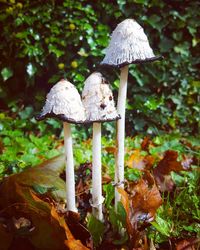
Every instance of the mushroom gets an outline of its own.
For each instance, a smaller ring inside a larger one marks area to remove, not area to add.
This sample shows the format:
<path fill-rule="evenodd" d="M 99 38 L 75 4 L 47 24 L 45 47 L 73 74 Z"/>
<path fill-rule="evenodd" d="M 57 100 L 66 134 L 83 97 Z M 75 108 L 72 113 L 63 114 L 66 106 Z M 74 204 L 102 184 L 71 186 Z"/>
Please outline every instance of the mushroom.
<path fill-rule="evenodd" d="M 85 110 L 82 104 L 80 95 L 74 85 L 68 81 L 63 79 L 53 86 L 47 96 L 45 104 L 42 110 L 41 114 L 36 117 L 37 120 L 42 120 L 46 118 L 51 117 L 57 118 L 63 122 L 64 130 L 64 143 L 66 159 L 66 190 L 67 210 L 77 212 L 75 198 L 75 188 L 74 167 L 73 154 L 72 141 L 71 128 L 70 123 L 76 124 L 85 122 Z"/>
<path fill-rule="evenodd" d="M 120 77 L 120 81 L 119 92 L 118 97 L 117 110 L 121 117 L 121 118 L 117 123 L 117 151 L 116 158 L 115 181 L 115 185 L 123 188 L 124 176 L 124 151 L 125 129 L 125 108 L 127 92 L 128 68 L 128 64 L 138 63 L 142 63 L 156 60 L 162 57 L 155 56 L 149 44 L 147 37 L 144 32 L 143 28 L 133 19 L 127 19 L 117 25 L 117 26 L 113 32 L 111 38 L 110 43 L 106 50 L 106 54 L 101 64 L 120 68 L 121 72 Z M 116 187 L 115 192 L 115 207 L 117 207 L 117 203 L 121 199 Z"/>
<path fill-rule="evenodd" d="M 102 190 L 101 163 L 101 122 L 113 121 L 118 119 L 121 117 L 117 113 L 114 102 L 113 95 L 108 83 L 102 75 L 102 74 L 98 72 L 94 72 L 85 80 L 82 95 L 82 100 L 86 113 L 86 118 L 87 122 L 93 123 L 93 134 L 92 153 L 93 157 L 92 162 L 92 199 L 93 215 L 98 219 L 102 221 L 103 220 L 102 205 L 103 201 Z"/>

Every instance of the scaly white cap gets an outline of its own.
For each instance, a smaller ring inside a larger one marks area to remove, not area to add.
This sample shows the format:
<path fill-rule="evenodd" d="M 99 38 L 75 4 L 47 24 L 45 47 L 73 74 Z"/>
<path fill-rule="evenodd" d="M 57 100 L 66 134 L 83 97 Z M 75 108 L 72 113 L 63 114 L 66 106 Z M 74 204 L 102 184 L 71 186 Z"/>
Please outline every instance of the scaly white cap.
<path fill-rule="evenodd" d="M 85 114 L 85 110 L 82 103 L 80 94 L 78 92 L 74 85 L 68 81 L 63 79 L 53 86 L 47 96 L 45 104 L 40 115 L 35 118 L 38 120 L 42 120 L 48 117 L 55 117 L 63 121 L 65 121 L 71 123 L 84 123 L 86 118 Z"/>
<path fill-rule="evenodd" d="M 86 118 L 87 122 L 100 122 L 111 121 L 119 119 L 121 117 L 117 114 L 117 110 L 116 110 L 112 92 L 110 88 L 108 83 L 102 75 L 102 74 L 98 72 L 94 72 L 85 80 L 84 84 L 84 88 L 82 94 L 82 100 L 86 113 Z"/>
<path fill-rule="evenodd" d="M 112 34 L 109 46 L 106 49 L 106 54 L 101 64 L 106 65 L 122 67 L 122 66 L 134 63 L 141 63 L 147 61 L 153 61 L 161 58 L 160 56 L 158 57 L 155 56 L 149 44 L 147 37 L 144 32 L 143 28 L 133 19 L 126 19 L 117 25 L 115 29 Z"/>

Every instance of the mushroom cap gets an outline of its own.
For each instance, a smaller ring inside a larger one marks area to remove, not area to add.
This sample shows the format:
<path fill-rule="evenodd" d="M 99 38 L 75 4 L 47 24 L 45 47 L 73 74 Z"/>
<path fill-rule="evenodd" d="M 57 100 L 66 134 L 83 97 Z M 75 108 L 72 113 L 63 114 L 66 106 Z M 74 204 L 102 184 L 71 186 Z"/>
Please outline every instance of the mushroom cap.
<path fill-rule="evenodd" d="M 119 119 L 121 117 L 117 114 L 117 110 L 116 110 L 112 92 L 110 88 L 108 83 L 102 75 L 102 74 L 98 72 L 94 72 L 85 80 L 82 95 L 82 101 L 85 108 L 86 114 L 86 118 L 87 122 L 100 122 L 111 121 Z"/>
<path fill-rule="evenodd" d="M 129 64 L 146 62 L 148 61 L 152 61 L 162 58 L 159 56 L 155 56 L 149 44 L 147 37 L 144 32 L 143 28 L 133 19 L 126 19 L 117 25 L 115 29 L 112 34 L 109 46 L 106 49 L 106 54 L 101 64 L 103 65 L 107 65 L 121 67 Z"/>
<path fill-rule="evenodd" d="M 41 113 L 41 114 L 36 117 L 37 120 L 42 120 L 48 117 L 54 117 L 66 122 L 73 123 L 84 123 L 85 121 L 85 110 L 82 103 L 80 94 L 78 92 L 74 85 L 68 81 L 63 79 L 53 86 L 50 91 L 47 95 L 46 101 Z"/>

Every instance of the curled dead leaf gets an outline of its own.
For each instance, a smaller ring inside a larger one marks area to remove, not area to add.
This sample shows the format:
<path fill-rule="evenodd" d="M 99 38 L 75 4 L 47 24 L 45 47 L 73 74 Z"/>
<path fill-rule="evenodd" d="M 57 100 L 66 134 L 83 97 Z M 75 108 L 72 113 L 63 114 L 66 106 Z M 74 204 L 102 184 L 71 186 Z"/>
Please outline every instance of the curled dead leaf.
<path fill-rule="evenodd" d="M 167 150 L 169 151 L 166 151 L 163 158 L 154 169 L 153 172 L 153 174 L 159 187 L 160 191 L 172 191 L 174 186 L 174 182 L 173 182 L 171 177 L 170 174 L 172 171 L 177 172 L 184 170 L 188 170 L 190 165 L 193 159 L 185 157 L 183 161 L 183 162 L 178 161 L 178 152 L 171 150 Z"/>
<path fill-rule="evenodd" d="M 147 214 L 146 221 L 154 220 L 154 214 L 155 216 L 156 211 L 162 203 L 162 199 L 159 191 L 156 185 L 153 177 L 149 172 L 145 172 L 143 178 L 141 178 L 132 191 L 132 205 L 135 210 L 135 216 L 138 217 L 134 219 L 137 221 L 143 214 Z"/>
<path fill-rule="evenodd" d="M 151 169 L 152 168 L 155 161 L 155 158 L 153 156 L 149 155 L 144 156 L 142 155 L 140 150 L 138 149 L 137 149 L 133 151 L 126 164 L 129 168 L 135 168 L 141 170 L 147 169 Z"/>
<path fill-rule="evenodd" d="M 177 243 L 176 244 L 176 250 L 195 250 L 197 249 L 196 247 L 196 243 L 197 245 L 200 241 L 199 239 L 186 239 L 182 240 Z"/>
<path fill-rule="evenodd" d="M 5 241 L 4 246 L 13 246 L 9 249 L 46 249 L 47 245 L 49 250 L 62 250 L 67 249 L 67 244 L 69 249 L 88 249 L 79 241 L 78 236 L 76 240 L 70 231 L 65 221 L 56 217 L 56 212 L 52 213 L 52 204 L 57 203 L 65 198 L 65 183 L 59 176 L 60 173 L 64 166 L 64 156 L 59 156 L 48 161 L 38 166 L 26 170 L 21 173 L 10 176 L 2 181 L 0 188 L 0 217 L 4 219 L 3 225 L 0 220 L 0 242 Z M 7 249 L 9 248 L 3 248 L 0 243 L 0 249 Z M 12 217 L 13 221 L 9 222 Z M 66 234 L 67 233 L 68 237 L 66 240 Z M 7 227 L 4 228 L 4 223 Z"/>
<path fill-rule="evenodd" d="M 88 248 L 82 244 L 80 240 L 76 240 L 70 230 L 64 218 L 64 216 L 59 216 L 59 215 L 54 207 L 52 207 L 51 210 L 51 216 L 59 223 L 60 227 L 62 227 L 64 229 L 66 237 L 65 243 L 68 248 L 68 249 L 73 250 L 89 250 L 89 248 Z"/>
<path fill-rule="evenodd" d="M 143 150 L 148 151 L 150 143 L 151 144 L 152 144 L 152 140 L 151 142 L 150 137 L 146 136 L 146 138 L 145 136 L 141 144 L 142 151 Z"/>
<path fill-rule="evenodd" d="M 120 188 L 117 189 L 121 195 L 121 201 L 123 205 L 127 215 L 126 220 L 126 227 L 130 237 L 133 247 L 140 247 L 141 239 L 144 239 L 145 235 L 144 230 L 143 232 L 144 227 L 141 227 L 141 224 L 147 223 L 153 220 L 157 209 L 159 208 L 162 203 L 162 199 L 159 191 L 155 183 L 153 176 L 149 172 L 145 171 L 145 173 L 141 179 L 140 179 L 136 185 L 131 185 L 128 189 L 128 193 L 124 190 Z M 143 246 L 145 245 L 143 240 Z"/>
<path fill-rule="evenodd" d="M 104 149 L 107 153 L 114 154 L 116 153 L 116 147 L 113 147 L 109 146 L 111 147 L 108 146 L 106 147 L 104 147 Z"/>
<path fill-rule="evenodd" d="M 141 170 L 145 168 L 144 158 L 145 157 L 141 155 L 141 153 L 139 149 L 137 149 L 133 151 L 126 164 L 129 168 L 135 168 Z"/>

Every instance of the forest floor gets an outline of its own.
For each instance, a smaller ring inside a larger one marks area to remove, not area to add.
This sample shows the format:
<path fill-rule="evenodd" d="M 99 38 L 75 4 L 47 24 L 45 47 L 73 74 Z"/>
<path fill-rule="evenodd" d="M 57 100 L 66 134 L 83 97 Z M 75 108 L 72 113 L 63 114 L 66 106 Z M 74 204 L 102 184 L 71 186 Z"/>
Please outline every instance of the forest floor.
<path fill-rule="evenodd" d="M 91 195 L 91 161 L 92 157 L 91 140 L 80 130 L 73 128 L 74 144 L 74 153 L 76 169 L 76 200 L 79 213 L 66 212 L 65 205 L 65 174 L 64 169 L 65 165 L 63 153 L 63 139 L 59 122 L 51 119 L 45 122 L 37 123 L 33 117 L 26 122 L 29 116 L 28 109 L 26 112 L 16 113 L 0 113 L 0 197 L 0 250 L 47 249 L 57 250 L 68 249 L 120 249 L 151 250 L 160 249 L 193 250 L 199 248 L 200 225 L 199 220 L 200 216 L 199 183 L 200 144 L 198 138 L 190 136 L 182 136 L 176 133 L 164 133 L 154 136 L 143 136 L 127 137 L 125 143 L 126 148 L 125 163 L 125 190 L 118 189 L 122 197 L 115 212 L 114 205 L 114 184 L 113 186 L 116 147 L 114 141 L 109 134 L 102 138 L 102 164 L 103 170 L 102 177 L 103 194 L 105 199 L 103 207 L 104 221 L 102 222 L 93 217 L 90 203 Z"/>

